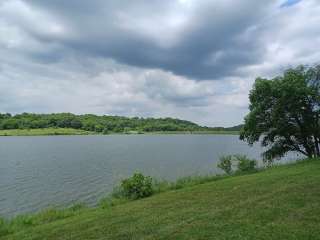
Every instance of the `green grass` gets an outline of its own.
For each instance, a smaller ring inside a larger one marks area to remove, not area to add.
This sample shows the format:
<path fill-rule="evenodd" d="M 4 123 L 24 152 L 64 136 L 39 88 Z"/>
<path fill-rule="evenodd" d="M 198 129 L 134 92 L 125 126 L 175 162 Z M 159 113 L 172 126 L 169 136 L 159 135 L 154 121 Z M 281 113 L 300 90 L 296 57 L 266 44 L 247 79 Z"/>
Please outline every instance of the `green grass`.
<path fill-rule="evenodd" d="M 82 130 L 81 129 L 65 128 L 43 128 L 41 129 L 16 129 L 4 130 L 0 130 L 0 136 L 37 136 L 58 135 L 101 135 L 102 133 L 95 132 Z M 117 133 L 113 133 L 111 132 L 107 135 L 112 135 L 135 134 L 151 134 L 149 135 L 156 134 L 221 134 L 226 135 L 224 134 L 233 135 L 237 135 L 240 133 L 237 131 L 195 131 L 191 132 L 187 131 L 173 131 L 151 132 L 144 132 L 132 131 L 127 133 L 125 132 Z"/>
<path fill-rule="evenodd" d="M 56 135 L 84 135 L 95 134 L 94 132 L 86 131 L 78 129 L 66 128 L 44 128 L 42 129 L 20 129 L 4 130 L 0 130 L 0 136 L 37 136 Z"/>
<path fill-rule="evenodd" d="M 53 212 L 39 214 L 29 218 L 19 220 L 14 219 L 11 224 L 17 224 L 10 229 L 8 222 L 0 223 L 0 232 L 8 233 L 0 240 L 51 240 L 74 239 L 78 240 L 91 239 L 247 239 L 320 239 L 320 160 L 311 160 L 294 164 L 270 168 L 270 169 L 252 174 L 222 178 L 218 180 L 196 185 L 190 184 L 183 188 L 162 193 L 140 200 L 127 202 L 107 208 L 78 208 Z M 69 214 L 62 213 L 68 210 Z"/>
<path fill-rule="evenodd" d="M 168 131 L 150 132 L 143 132 L 143 134 L 206 134 L 211 135 L 209 134 L 218 135 L 239 135 L 239 131 L 227 131 L 223 130 L 219 131 L 204 130 L 202 131 Z"/>

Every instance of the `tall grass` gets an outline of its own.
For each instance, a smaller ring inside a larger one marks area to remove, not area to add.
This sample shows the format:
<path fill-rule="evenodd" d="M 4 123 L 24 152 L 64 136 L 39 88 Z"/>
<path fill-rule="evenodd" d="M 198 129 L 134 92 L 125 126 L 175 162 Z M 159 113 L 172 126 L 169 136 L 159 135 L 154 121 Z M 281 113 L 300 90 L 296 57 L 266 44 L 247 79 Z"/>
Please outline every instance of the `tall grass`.
<path fill-rule="evenodd" d="M 74 216 L 87 209 L 86 205 L 82 204 L 76 204 L 68 208 L 62 209 L 57 209 L 51 208 L 43 210 L 36 214 L 30 214 L 20 215 L 8 220 L 0 218 L 0 237 L 5 235 L 19 231 L 29 227 L 43 224 L 52 222 L 60 219 L 64 219 L 69 217 Z"/>
<path fill-rule="evenodd" d="M 176 190 L 197 185 L 202 184 L 209 182 L 215 181 L 229 177 L 230 176 L 224 175 L 206 175 L 202 176 L 201 175 L 197 176 L 192 176 L 184 177 L 180 178 L 173 182 L 162 180 L 153 179 L 152 183 L 153 195 L 169 191 Z M 123 190 L 119 186 L 115 187 L 110 195 L 106 197 L 101 199 L 99 203 L 99 207 L 106 209 L 116 205 L 123 204 L 133 200 L 128 198 L 123 194 Z"/>

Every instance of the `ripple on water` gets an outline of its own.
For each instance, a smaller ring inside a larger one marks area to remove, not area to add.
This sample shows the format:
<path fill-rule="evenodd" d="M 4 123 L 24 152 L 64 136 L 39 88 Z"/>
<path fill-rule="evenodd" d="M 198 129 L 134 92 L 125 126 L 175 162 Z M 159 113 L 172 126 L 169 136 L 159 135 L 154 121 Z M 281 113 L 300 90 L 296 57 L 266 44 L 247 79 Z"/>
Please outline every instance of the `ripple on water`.
<path fill-rule="evenodd" d="M 237 136 L 201 135 L 124 135 L 122 136 L 59 136 L 37 137 L 0 137 L 0 215 L 11 216 L 18 214 L 36 211 L 49 206 L 68 206 L 75 202 L 83 202 L 92 205 L 100 198 L 110 192 L 119 181 L 137 171 L 162 179 L 174 180 L 178 177 L 195 174 L 204 174 L 217 171 L 215 167 L 216 162 L 221 155 L 236 153 L 247 154 L 251 157 L 258 158 L 262 149 L 257 146 L 251 148 L 239 140 Z"/>

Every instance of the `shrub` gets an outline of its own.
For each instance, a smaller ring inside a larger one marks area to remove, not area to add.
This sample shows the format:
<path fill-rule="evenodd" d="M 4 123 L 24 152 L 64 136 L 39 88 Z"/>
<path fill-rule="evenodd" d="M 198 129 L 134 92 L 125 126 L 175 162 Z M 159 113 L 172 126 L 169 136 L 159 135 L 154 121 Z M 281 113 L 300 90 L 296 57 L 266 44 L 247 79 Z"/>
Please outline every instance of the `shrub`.
<path fill-rule="evenodd" d="M 153 191 L 152 178 L 148 176 L 144 176 L 143 174 L 139 173 L 135 173 L 132 177 L 122 180 L 119 191 L 115 194 L 120 195 L 122 195 L 127 198 L 132 199 L 138 199 L 147 197 L 152 195 Z"/>
<path fill-rule="evenodd" d="M 238 163 L 238 172 L 251 172 L 255 170 L 256 170 L 256 166 L 257 164 L 256 160 L 253 160 L 248 158 L 244 155 L 240 155 L 237 157 Z"/>
<path fill-rule="evenodd" d="M 256 170 L 256 166 L 257 164 L 256 160 L 250 159 L 245 155 L 235 154 L 236 155 L 231 155 L 223 156 L 221 157 L 219 163 L 218 162 L 218 167 L 223 170 L 228 174 L 231 174 L 233 169 L 232 168 L 233 163 L 236 163 L 238 173 L 251 172 L 255 170 Z"/>
<path fill-rule="evenodd" d="M 220 158 L 219 162 L 217 166 L 221 169 L 228 174 L 231 174 L 232 170 L 232 155 L 226 155 L 228 156 L 224 156 L 220 157 Z"/>

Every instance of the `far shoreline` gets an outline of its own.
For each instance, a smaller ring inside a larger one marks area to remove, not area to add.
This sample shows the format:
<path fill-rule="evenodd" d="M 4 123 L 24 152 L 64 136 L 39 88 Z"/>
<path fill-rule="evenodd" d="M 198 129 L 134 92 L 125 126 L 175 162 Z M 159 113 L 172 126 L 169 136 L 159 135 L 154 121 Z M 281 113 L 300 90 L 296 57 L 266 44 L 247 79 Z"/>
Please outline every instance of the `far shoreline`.
<path fill-rule="evenodd" d="M 90 135 L 95 136 L 122 135 L 177 135 L 175 134 L 184 135 L 239 135 L 239 131 L 224 131 L 226 130 L 218 131 L 167 131 L 145 132 L 132 131 L 124 132 L 112 132 L 105 134 L 91 131 L 87 131 L 79 129 L 65 128 L 44 128 L 40 129 L 20 129 L 0 130 L 0 137 L 9 136 L 76 136 L 83 135 L 81 136 Z"/>

